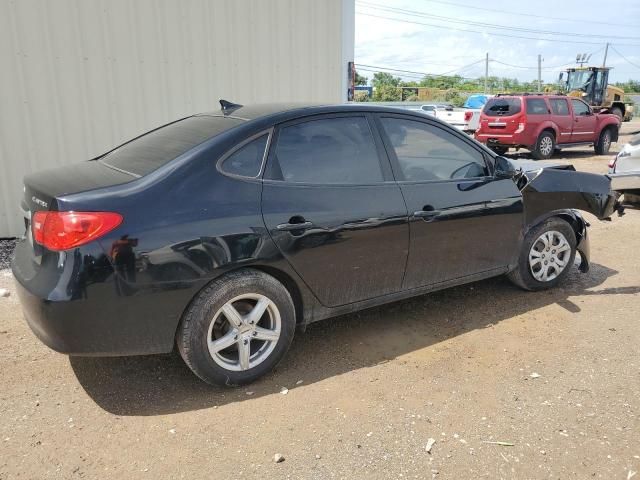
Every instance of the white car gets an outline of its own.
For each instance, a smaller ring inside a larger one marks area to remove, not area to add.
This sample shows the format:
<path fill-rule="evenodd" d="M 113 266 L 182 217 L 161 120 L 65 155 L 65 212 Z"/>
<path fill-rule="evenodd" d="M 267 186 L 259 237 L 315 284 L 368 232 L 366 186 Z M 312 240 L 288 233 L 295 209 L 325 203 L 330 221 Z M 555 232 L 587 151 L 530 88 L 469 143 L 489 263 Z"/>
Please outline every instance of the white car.
<path fill-rule="evenodd" d="M 635 135 L 630 142 L 624 145 L 620 152 L 609 162 L 609 175 L 612 180 L 612 188 L 625 194 L 625 202 L 637 204 L 640 203 L 640 135 Z"/>

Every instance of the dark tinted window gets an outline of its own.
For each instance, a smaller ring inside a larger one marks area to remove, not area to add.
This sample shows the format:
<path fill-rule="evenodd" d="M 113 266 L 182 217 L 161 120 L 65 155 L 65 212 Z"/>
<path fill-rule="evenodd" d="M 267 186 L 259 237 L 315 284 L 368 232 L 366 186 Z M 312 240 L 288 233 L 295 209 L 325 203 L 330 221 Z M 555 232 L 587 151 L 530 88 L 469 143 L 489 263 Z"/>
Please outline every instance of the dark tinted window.
<path fill-rule="evenodd" d="M 509 116 L 517 114 L 521 111 L 521 97 L 515 97 L 508 98 L 502 97 L 495 97 L 488 100 L 483 110 L 483 113 L 488 116 Z"/>
<path fill-rule="evenodd" d="M 547 105 L 544 99 L 538 98 L 527 98 L 526 101 L 526 113 L 535 115 L 540 114 L 547 114 L 549 113 Z"/>
<path fill-rule="evenodd" d="M 443 129 L 420 122 L 409 120 L 393 118 L 382 118 L 382 124 L 393 146 L 405 179 L 411 181 L 424 181 L 482 177 L 486 175 L 486 168 L 483 155 L 466 142 Z"/>
<path fill-rule="evenodd" d="M 199 144 L 220 133 L 242 123 L 241 120 L 220 117 L 202 116 L 194 116 L 170 124 L 148 133 L 122 146 L 103 157 L 100 161 L 110 166 L 138 175 L 145 175 L 176 158 Z"/>
<path fill-rule="evenodd" d="M 248 177 L 255 177 L 259 174 L 267 142 L 268 135 L 266 134 L 258 138 L 251 141 L 233 153 L 223 161 L 221 169 L 226 173 Z"/>
<path fill-rule="evenodd" d="M 556 115 L 569 115 L 569 110 L 567 102 L 565 99 L 550 99 L 551 109 L 552 107 L 552 112 Z"/>
<path fill-rule="evenodd" d="M 276 150 L 276 159 L 281 171 L 281 176 L 284 181 L 323 184 L 363 184 L 383 181 L 382 173 L 373 137 L 367 121 L 364 117 L 344 117 L 316 120 L 285 127 L 280 132 Z"/>
<path fill-rule="evenodd" d="M 579 116 L 582 115 L 586 115 L 590 112 L 589 108 L 585 103 L 581 101 L 576 99 L 572 99 L 572 103 L 575 114 Z"/>

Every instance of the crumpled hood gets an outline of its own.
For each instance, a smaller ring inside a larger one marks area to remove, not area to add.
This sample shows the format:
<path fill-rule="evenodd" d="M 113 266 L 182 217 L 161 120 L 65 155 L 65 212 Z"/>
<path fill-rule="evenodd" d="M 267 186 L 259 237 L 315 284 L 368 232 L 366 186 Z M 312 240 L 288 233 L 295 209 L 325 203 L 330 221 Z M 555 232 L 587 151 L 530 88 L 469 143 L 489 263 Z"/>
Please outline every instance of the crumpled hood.
<path fill-rule="evenodd" d="M 536 171 L 542 168 L 550 168 L 562 170 L 568 170 L 575 171 L 574 165 L 567 164 L 555 163 L 551 161 L 520 160 L 515 160 L 509 159 L 509 161 L 516 169 L 520 169 L 524 172 L 531 172 Z"/>
<path fill-rule="evenodd" d="M 547 164 L 543 166 L 540 162 L 525 162 L 537 164 L 537 169 L 527 171 L 523 165 L 522 177 L 519 182 L 524 202 L 527 223 L 532 224 L 549 212 L 566 209 L 575 209 L 591 213 L 600 219 L 608 219 L 618 206 L 619 193 L 611 189 L 611 181 L 608 176 L 576 171 L 572 165 L 559 165 Z"/>

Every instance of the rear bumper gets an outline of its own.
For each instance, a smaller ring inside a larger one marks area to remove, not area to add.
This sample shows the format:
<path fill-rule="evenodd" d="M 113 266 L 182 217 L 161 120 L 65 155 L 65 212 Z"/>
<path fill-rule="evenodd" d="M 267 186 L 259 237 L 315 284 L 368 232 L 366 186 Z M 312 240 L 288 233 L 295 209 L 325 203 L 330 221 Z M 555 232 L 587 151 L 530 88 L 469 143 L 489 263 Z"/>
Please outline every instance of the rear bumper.
<path fill-rule="evenodd" d="M 502 146 L 517 147 L 521 146 L 526 147 L 530 144 L 525 140 L 529 140 L 521 134 L 511 134 L 489 133 L 483 132 L 479 133 L 477 131 L 475 135 L 476 140 L 490 147 L 493 146 Z"/>
<path fill-rule="evenodd" d="M 41 265 L 34 268 L 29 242 L 21 242 L 16 247 L 12 268 L 16 281 L 17 292 L 27 323 L 36 336 L 47 346 L 60 353 L 82 356 L 116 356 L 163 353 L 173 350 L 175 333 L 182 313 L 182 308 L 197 289 L 198 285 L 184 284 L 178 289 L 163 288 L 158 286 L 142 289 L 126 284 L 107 266 L 88 268 L 89 255 L 68 254 L 64 260 L 44 259 Z"/>

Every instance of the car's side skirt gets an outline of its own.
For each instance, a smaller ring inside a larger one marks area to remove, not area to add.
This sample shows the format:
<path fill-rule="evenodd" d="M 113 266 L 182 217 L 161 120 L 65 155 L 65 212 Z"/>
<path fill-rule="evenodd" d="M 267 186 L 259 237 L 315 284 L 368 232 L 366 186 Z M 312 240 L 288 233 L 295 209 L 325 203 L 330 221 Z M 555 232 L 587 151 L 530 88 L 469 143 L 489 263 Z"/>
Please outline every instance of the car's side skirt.
<path fill-rule="evenodd" d="M 319 308 L 309 312 L 307 318 L 305 318 L 306 323 L 310 323 L 321 320 L 362 310 L 369 308 L 410 298 L 456 286 L 470 283 L 504 274 L 510 269 L 506 266 L 437 283 L 378 297 L 333 308 Z"/>

